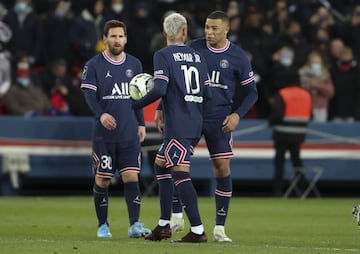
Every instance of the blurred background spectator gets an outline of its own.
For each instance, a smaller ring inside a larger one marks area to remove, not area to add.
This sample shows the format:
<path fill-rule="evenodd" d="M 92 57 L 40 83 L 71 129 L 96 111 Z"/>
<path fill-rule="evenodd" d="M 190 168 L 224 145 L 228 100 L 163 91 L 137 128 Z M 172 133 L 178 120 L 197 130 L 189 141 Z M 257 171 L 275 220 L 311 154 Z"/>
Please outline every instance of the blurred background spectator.
<path fill-rule="evenodd" d="M 162 27 L 155 24 L 153 21 L 151 14 L 151 10 L 152 6 L 146 1 L 138 1 L 134 6 L 131 13 L 133 17 L 132 22 L 129 23 L 128 28 L 128 42 L 126 46 L 127 52 L 136 56 L 142 61 L 143 67 L 144 72 L 152 72 L 152 55 L 150 51 L 151 40 L 154 34 L 160 31 L 162 31 Z"/>
<path fill-rule="evenodd" d="M 71 8 L 71 1 L 57 0 L 59 1 L 51 0 L 48 9 L 49 9 L 48 14 L 43 20 L 44 38 L 44 48 L 45 66 L 51 63 L 53 59 L 64 58 L 69 66 L 72 64 L 73 58 L 73 53 L 71 49 L 70 37 L 69 33 L 73 20 L 73 13 L 70 8 Z"/>
<path fill-rule="evenodd" d="M 346 31 L 345 36 L 345 41 L 346 39 L 348 45 L 353 49 L 354 53 L 355 59 L 359 59 L 360 57 L 360 3 L 359 3 L 357 4 L 356 4 L 351 14 L 350 20 L 349 21 L 345 27 Z"/>
<path fill-rule="evenodd" d="M 340 54 L 343 49 L 344 49 L 345 45 L 342 39 L 340 38 L 334 38 L 330 40 L 329 45 L 328 52 L 325 56 L 325 58 L 324 58 L 328 67 L 330 67 L 334 66 L 339 59 Z"/>
<path fill-rule="evenodd" d="M 40 18 L 37 13 L 33 9 L 31 0 L 15 0 L 13 6 L 8 11 L 3 20 L 10 28 L 12 32 L 12 38 L 7 42 L 6 46 L 14 57 L 14 59 L 18 59 L 20 56 L 25 54 L 29 56 L 29 61 L 31 65 L 43 65 L 44 63 L 42 58 L 43 50 L 43 31 Z M 13 67 L 17 65 L 15 61 Z"/>
<path fill-rule="evenodd" d="M 49 67 L 44 73 L 42 79 L 42 88 L 50 99 L 53 110 L 53 115 L 63 115 L 86 116 L 91 116 L 92 114 L 87 105 L 84 96 L 82 92 L 78 86 L 73 85 L 71 76 L 67 73 L 68 67 L 66 62 L 63 58 L 59 58 L 54 60 Z"/>
<path fill-rule="evenodd" d="M 336 64 L 331 69 L 332 79 L 334 83 L 335 89 L 335 94 L 331 102 L 331 107 L 330 112 L 332 120 L 337 121 L 353 122 L 357 116 L 359 109 L 358 105 L 360 86 L 360 78 L 358 62 L 354 58 L 352 49 L 349 47 L 344 47 L 344 49 L 340 52 L 339 59 Z"/>
<path fill-rule="evenodd" d="M 299 72 L 300 76 L 300 83 L 302 87 L 306 89 L 311 93 L 312 97 L 312 120 L 318 122 L 326 122 L 328 119 L 328 112 L 329 100 L 333 97 L 334 93 L 334 88 L 329 71 L 327 67 L 324 63 L 321 54 L 317 51 L 313 51 L 309 54 L 307 62 L 304 66 L 300 68 Z"/>
<path fill-rule="evenodd" d="M 114 19 L 120 20 L 126 23 L 127 24 L 129 20 L 129 11 L 128 7 L 125 3 L 124 0 L 111 0 L 109 5 L 106 8 L 105 6 L 104 16 L 105 20 L 109 20 Z"/>
<path fill-rule="evenodd" d="M 152 54 L 165 45 L 162 33 L 162 21 L 165 14 L 176 10 L 186 16 L 189 24 L 189 40 L 203 36 L 206 16 L 215 9 L 224 10 L 230 17 L 229 40 L 239 45 L 247 52 L 256 75 L 259 92 L 259 101 L 246 117 L 268 119 L 274 96 L 282 84 L 283 75 L 295 71 L 310 72 L 310 53 L 315 51 L 319 54 L 323 65 L 324 73 L 330 73 L 328 81 L 332 80 L 334 87 L 333 96 L 330 102 L 328 119 L 358 120 L 360 116 L 360 95 L 358 65 L 360 54 L 360 1 L 356 0 L 337 1 L 333 0 L 271 0 L 267 1 L 253 0 L 215 0 L 203 1 L 179 0 L 2 0 L 0 4 L 0 20 L 9 29 L 4 29 L 0 22 L 0 40 L 4 49 L 0 54 L 6 53 L 6 60 L 10 62 L 12 78 L 15 82 L 18 58 L 27 54 L 29 61 L 31 78 L 35 86 L 40 87 L 50 100 L 54 94 L 48 92 L 56 86 L 54 82 L 48 82 L 49 78 L 43 78 L 53 71 L 53 63 L 60 59 L 66 63 L 67 83 L 58 92 L 62 91 L 60 98 L 66 102 L 68 113 L 72 115 L 88 115 L 85 111 L 72 110 L 71 99 L 79 96 L 77 88 L 78 79 L 84 64 L 91 57 L 103 50 L 102 33 L 104 22 L 110 19 L 120 19 L 128 25 L 128 41 L 126 51 L 142 59 L 144 72 L 152 72 Z M 8 41 L 1 40 L 1 36 L 6 33 L 13 34 Z M 314 107 L 319 107 L 316 102 L 321 92 L 316 95 Z M 349 102 L 352 106 L 346 106 L 344 102 Z M 303 86 L 311 83 L 304 81 Z"/>
<path fill-rule="evenodd" d="M 292 47 L 286 46 L 282 46 L 281 48 L 275 51 L 270 62 L 269 71 L 269 81 L 268 85 L 263 88 L 266 88 L 266 97 L 268 101 L 270 106 L 273 105 L 273 97 L 284 84 L 288 81 L 286 80 L 289 72 L 297 72 L 297 68 L 295 64 L 295 53 Z"/>
<path fill-rule="evenodd" d="M 5 38 L 1 38 L 1 35 L 0 37 L 0 115 L 5 114 L 6 110 L 2 100 L 3 95 L 5 95 L 9 89 L 11 84 L 11 67 L 10 62 L 9 55 L 4 48 L 3 41 L 1 41 Z"/>
<path fill-rule="evenodd" d="M 7 112 L 12 115 L 35 116 L 46 114 L 51 109 L 51 105 L 49 99 L 45 93 L 37 86 L 36 86 L 31 78 L 30 61 L 30 57 L 23 55 L 25 56 L 20 57 L 17 64 L 16 77 L 13 83 L 8 91 L 2 96 L 2 100 Z"/>
<path fill-rule="evenodd" d="M 101 52 L 104 48 L 102 41 L 103 32 L 103 28 L 105 23 L 105 19 L 103 16 L 103 12 L 105 7 L 103 0 L 88 0 L 84 9 L 74 19 L 71 25 L 69 33 L 69 37 L 71 45 L 75 55 L 75 62 L 73 63 L 78 65 L 83 66 L 87 60 L 88 60 L 97 53 Z"/>

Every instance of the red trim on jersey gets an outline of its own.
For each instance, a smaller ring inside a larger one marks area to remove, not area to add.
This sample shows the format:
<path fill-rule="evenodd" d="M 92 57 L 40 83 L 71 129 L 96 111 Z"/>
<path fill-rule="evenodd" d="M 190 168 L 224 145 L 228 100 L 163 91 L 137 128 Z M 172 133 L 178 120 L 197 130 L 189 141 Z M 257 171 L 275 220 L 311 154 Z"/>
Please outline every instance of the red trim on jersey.
<path fill-rule="evenodd" d="M 160 175 L 156 175 L 156 179 L 159 181 L 160 180 L 168 179 L 172 179 L 172 175 L 170 174 L 162 174 Z"/>

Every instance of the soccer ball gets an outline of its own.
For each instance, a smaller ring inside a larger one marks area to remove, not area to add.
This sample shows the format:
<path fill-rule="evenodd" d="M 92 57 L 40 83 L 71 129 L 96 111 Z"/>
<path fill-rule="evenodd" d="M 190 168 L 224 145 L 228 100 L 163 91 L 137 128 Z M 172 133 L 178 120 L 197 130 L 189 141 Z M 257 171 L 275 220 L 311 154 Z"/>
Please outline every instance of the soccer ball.
<path fill-rule="evenodd" d="M 138 100 L 145 96 L 154 86 L 154 81 L 153 76 L 147 73 L 141 73 L 139 74 L 138 74 L 132 78 L 129 84 L 129 87 L 130 97 L 135 100 Z"/>

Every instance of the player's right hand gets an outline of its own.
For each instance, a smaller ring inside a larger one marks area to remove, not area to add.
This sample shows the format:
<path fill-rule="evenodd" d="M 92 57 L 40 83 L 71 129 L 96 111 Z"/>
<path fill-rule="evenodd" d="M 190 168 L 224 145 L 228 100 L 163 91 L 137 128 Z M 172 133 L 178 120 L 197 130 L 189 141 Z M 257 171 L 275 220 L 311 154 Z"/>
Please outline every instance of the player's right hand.
<path fill-rule="evenodd" d="M 159 133 L 162 133 L 163 131 L 163 111 L 161 110 L 156 110 L 155 112 L 154 121 L 156 126 Z"/>
<path fill-rule="evenodd" d="M 103 113 L 100 118 L 100 121 L 103 126 L 107 129 L 109 130 L 113 130 L 115 129 L 117 125 L 116 123 L 116 119 L 111 115 L 107 113 Z"/>

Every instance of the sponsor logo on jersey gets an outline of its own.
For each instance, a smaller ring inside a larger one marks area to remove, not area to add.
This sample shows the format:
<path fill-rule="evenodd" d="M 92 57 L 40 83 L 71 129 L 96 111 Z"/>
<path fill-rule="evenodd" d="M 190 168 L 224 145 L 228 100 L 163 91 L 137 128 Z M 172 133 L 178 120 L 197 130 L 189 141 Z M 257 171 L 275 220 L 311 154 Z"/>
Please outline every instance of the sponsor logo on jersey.
<path fill-rule="evenodd" d="M 203 97 L 201 96 L 189 95 L 185 95 L 184 98 L 185 101 L 188 102 L 202 103 L 203 101 Z"/>
<path fill-rule="evenodd" d="M 211 80 L 210 86 L 213 87 L 220 88 L 226 90 L 228 89 L 228 86 L 226 85 L 221 84 L 220 81 L 220 71 L 216 71 L 214 69 L 211 73 L 210 81 Z"/>
<path fill-rule="evenodd" d="M 112 78 L 112 75 L 111 75 L 109 70 L 108 70 L 105 76 L 105 78 Z"/>
<path fill-rule="evenodd" d="M 123 82 L 119 84 L 115 82 L 112 90 L 112 94 L 110 95 L 104 96 L 101 98 L 105 100 L 110 99 L 129 99 L 130 97 L 129 93 L 128 84 L 127 82 Z"/>

